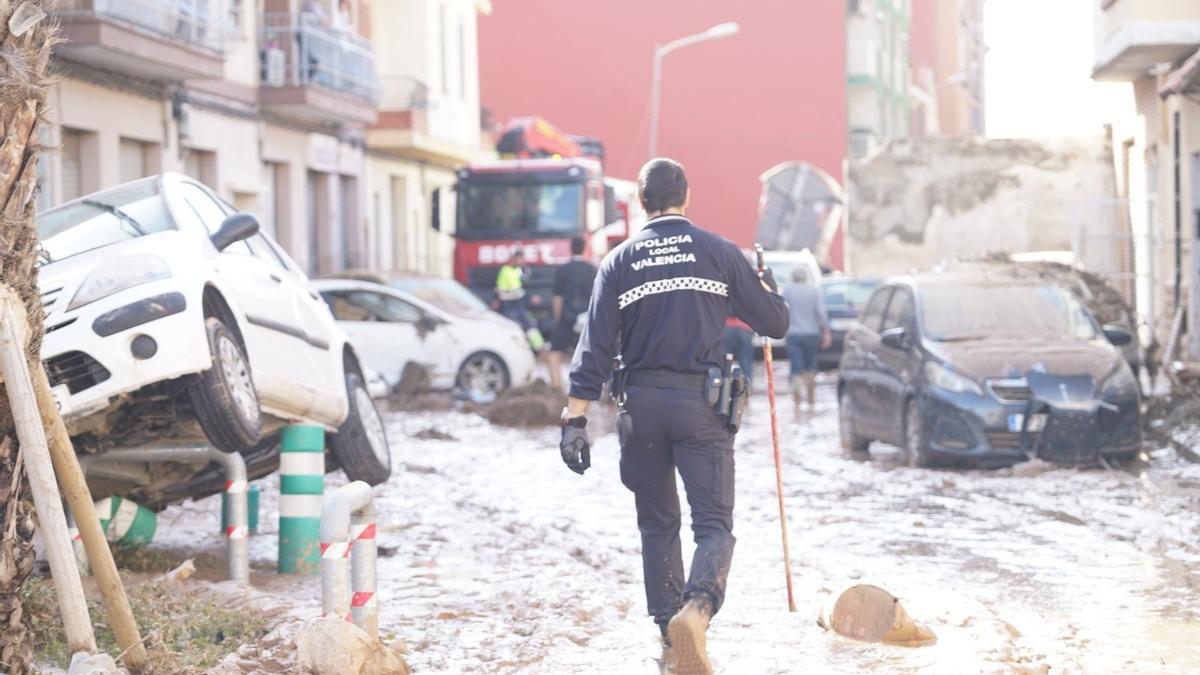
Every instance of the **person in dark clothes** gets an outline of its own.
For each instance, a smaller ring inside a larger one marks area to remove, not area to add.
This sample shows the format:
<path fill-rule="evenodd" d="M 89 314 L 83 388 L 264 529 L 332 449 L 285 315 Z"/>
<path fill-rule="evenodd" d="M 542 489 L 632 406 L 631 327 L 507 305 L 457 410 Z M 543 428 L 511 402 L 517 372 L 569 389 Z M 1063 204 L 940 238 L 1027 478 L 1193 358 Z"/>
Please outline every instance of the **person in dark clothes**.
<path fill-rule="evenodd" d="M 722 605 L 733 549 L 734 462 L 733 439 L 726 416 L 706 398 L 713 369 L 722 369 L 727 357 L 721 341 L 727 315 L 734 314 L 761 335 L 781 337 L 787 332 L 788 310 L 769 273 L 759 277 L 734 243 L 696 226 L 685 215 L 690 193 L 682 166 L 668 158 L 650 160 L 639 172 L 638 193 L 649 219 L 643 229 L 606 256 L 595 279 L 587 321 L 571 364 L 568 406 L 563 410 L 560 452 L 567 466 L 581 475 L 591 464 L 586 414 L 589 403 L 598 399 L 618 357 L 623 364 L 618 433 L 621 448 L 620 478 L 634 494 L 642 545 L 643 569 L 648 608 L 671 650 L 675 673 L 711 673 L 705 647 L 707 624 Z M 686 583 L 679 535 L 681 516 L 675 472 L 681 474 L 690 507 L 696 549 Z"/>
<path fill-rule="evenodd" d="M 556 391 L 562 388 L 562 366 L 561 353 L 571 354 L 575 350 L 581 328 L 580 319 L 586 317 L 597 267 L 582 258 L 586 244 L 584 238 L 577 235 L 570 240 L 571 260 L 556 269 L 553 286 L 552 307 L 554 325 L 551 335 L 551 347 L 545 356 L 551 385 Z"/>
<path fill-rule="evenodd" d="M 726 320 L 722 341 L 725 352 L 732 355 L 741 368 L 748 381 L 752 380 L 754 347 L 753 340 L 754 333 L 746 323 L 734 316 L 729 316 Z"/>

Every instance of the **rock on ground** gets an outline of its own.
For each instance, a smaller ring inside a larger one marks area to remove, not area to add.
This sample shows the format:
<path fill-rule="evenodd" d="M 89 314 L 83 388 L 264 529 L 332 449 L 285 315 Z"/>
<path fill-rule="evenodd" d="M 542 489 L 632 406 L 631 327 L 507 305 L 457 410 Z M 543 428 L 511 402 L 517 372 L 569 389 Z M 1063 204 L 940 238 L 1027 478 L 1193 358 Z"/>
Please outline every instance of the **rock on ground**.
<path fill-rule="evenodd" d="M 916 623 L 909 617 L 898 599 L 887 591 L 877 586 L 861 584 L 851 587 L 840 594 L 827 614 L 819 619 L 819 624 L 843 636 L 858 640 L 906 646 L 921 646 L 934 643 L 937 637 L 927 628 Z"/>
<path fill-rule="evenodd" d="M 410 672 L 406 663 L 398 651 L 383 645 L 356 626 L 338 617 L 328 616 L 308 621 L 296 635 L 297 659 L 300 671 L 314 675 L 406 675 Z"/>
<path fill-rule="evenodd" d="M 107 654 L 89 654 L 80 652 L 73 655 L 66 675 L 128 675 L 126 670 L 118 668 L 113 657 Z"/>

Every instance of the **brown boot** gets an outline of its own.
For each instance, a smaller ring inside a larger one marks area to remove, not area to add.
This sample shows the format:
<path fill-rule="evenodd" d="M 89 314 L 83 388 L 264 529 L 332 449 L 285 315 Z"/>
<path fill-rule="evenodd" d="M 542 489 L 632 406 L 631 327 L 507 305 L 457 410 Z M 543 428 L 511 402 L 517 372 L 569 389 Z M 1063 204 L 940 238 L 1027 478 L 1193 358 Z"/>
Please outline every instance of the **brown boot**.
<path fill-rule="evenodd" d="M 706 651 L 706 633 L 712 613 L 711 605 L 707 598 L 692 598 L 668 623 L 668 633 L 674 664 L 673 672 L 679 675 L 712 675 L 713 670 Z"/>
<path fill-rule="evenodd" d="M 816 377 L 815 373 L 811 372 L 804 375 L 807 394 L 807 399 L 810 410 L 811 409 L 815 408 L 815 397 Z"/>

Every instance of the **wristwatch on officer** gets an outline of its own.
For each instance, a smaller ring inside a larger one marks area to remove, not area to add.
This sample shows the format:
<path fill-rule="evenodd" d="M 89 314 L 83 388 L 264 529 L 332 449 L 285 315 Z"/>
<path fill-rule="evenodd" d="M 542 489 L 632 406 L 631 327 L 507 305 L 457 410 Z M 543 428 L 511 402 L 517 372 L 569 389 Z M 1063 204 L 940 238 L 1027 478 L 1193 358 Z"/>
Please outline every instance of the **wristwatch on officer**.
<path fill-rule="evenodd" d="M 559 422 L 559 427 L 564 427 L 571 426 L 579 428 L 586 428 L 587 420 L 585 414 L 571 415 L 568 407 L 564 407 L 561 414 Z"/>

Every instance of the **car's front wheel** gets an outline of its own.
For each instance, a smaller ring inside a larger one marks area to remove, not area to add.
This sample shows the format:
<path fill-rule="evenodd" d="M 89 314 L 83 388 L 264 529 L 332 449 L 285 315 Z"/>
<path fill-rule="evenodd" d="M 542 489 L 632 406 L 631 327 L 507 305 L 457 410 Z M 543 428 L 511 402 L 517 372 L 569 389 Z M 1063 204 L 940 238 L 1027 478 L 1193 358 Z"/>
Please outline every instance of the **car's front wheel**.
<path fill-rule="evenodd" d="M 922 422 L 918 404 L 915 400 L 907 403 L 906 410 L 904 435 L 906 460 L 909 467 L 927 467 L 932 465 L 932 460 L 928 447 L 928 438 Z"/>
<path fill-rule="evenodd" d="M 460 367 L 457 379 L 457 386 L 474 397 L 481 398 L 495 396 L 510 386 L 510 378 L 507 366 L 498 356 L 487 352 L 477 352 L 466 358 Z"/>
<path fill-rule="evenodd" d="M 225 452 L 241 452 L 254 446 L 261 439 L 262 423 L 258 397 L 244 350 L 230 329 L 217 318 L 209 317 L 205 322 L 213 367 L 197 376 L 187 390 L 200 425 L 214 446 Z"/>
<path fill-rule="evenodd" d="M 390 449 L 383 422 L 360 374 L 347 367 L 345 380 L 349 406 L 349 414 L 339 430 L 330 436 L 330 447 L 336 459 L 351 480 L 361 480 L 371 485 L 377 485 L 387 481 L 391 474 L 392 464 Z"/>
<path fill-rule="evenodd" d="M 859 436 L 855 430 L 853 405 L 851 395 L 844 389 L 839 395 L 839 425 L 841 445 L 844 451 L 854 454 L 861 455 L 868 453 L 870 443 L 869 439 Z"/>

